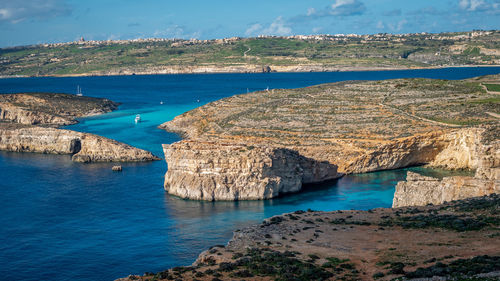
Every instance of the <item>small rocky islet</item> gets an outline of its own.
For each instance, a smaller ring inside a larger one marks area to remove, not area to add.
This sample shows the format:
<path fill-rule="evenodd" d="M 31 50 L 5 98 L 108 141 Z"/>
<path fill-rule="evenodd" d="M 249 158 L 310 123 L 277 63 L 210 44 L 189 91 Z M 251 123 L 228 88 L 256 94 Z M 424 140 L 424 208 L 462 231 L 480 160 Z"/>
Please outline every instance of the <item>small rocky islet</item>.
<path fill-rule="evenodd" d="M 85 117 L 106 113 L 117 109 L 119 104 L 109 100 L 97 98 L 55 93 L 19 93 L 15 94 L 0 94 L 0 150 L 19 152 L 32 152 L 54 154 L 67 154 L 72 155 L 72 160 L 78 162 L 120 162 L 160 160 L 149 152 L 111 139 L 88 133 L 84 133 L 63 129 L 58 129 L 58 127 L 77 123 L 76 118 Z"/>

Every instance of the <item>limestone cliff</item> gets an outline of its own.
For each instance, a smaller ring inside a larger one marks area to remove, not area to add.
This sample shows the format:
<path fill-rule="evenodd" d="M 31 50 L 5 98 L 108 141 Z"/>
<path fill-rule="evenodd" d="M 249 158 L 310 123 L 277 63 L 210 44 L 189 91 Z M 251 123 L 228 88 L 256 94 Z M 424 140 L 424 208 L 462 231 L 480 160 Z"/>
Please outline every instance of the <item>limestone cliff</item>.
<path fill-rule="evenodd" d="M 221 145 L 241 145 L 274 149 L 285 149 L 296 152 L 299 156 L 336 166 L 339 173 L 362 173 L 431 163 L 435 166 L 458 169 L 465 168 L 483 170 L 482 174 L 491 178 L 495 173 L 494 168 L 483 169 L 481 163 L 495 163 L 499 162 L 497 153 L 484 154 L 486 147 L 482 141 L 483 128 L 471 128 L 460 124 L 482 124 L 489 127 L 497 122 L 496 118 L 484 112 L 497 112 L 495 94 L 487 93 L 477 82 L 418 79 L 400 79 L 374 82 L 355 81 L 321 85 L 298 89 L 278 89 L 234 96 L 213 102 L 183 114 L 161 125 L 163 129 L 181 134 L 186 140 L 169 148 L 166 157 L 169 167 L 178 167 L 177 159 L 183 159 L 187 149 L 183 142 L 190 141 L 190 147 L 195 155 L 201 147 L 208 152 L 203 157 L 214 158 L 233 157 L 233 162 L 237 161 L 239 154 L 223 155 L 217 152 Z M 173 178 L 167 171 L 166 186 L 167 191 L 183 197 L 211 200 L 215 197 L 191 196 L 189 190 L 198 191 L 202 177 L 192 177 L 196 170 L 178 169 Z M 238 166 L 231 170 L 218 170 L 214 167 L 212 172 L 238 174 Z M 229 184 L 213 184 L 216 189 L 229 190 Z M 170 186 L 182 186 L 183 192 L 174 191 Z M 239 183 L 238 191 L 245 188 L 244 183 Z"/>
<path fill-rule="evenodd" d="M 149 152 L 106 138 L 91 134 L 59 129 L 35 127 L 30 126 L 21 128 L 7 128 L 3 125 L 0 129 L 0 150 L 19 152 L 32 152 L 52 154 L 71 154 L 73 161 L 81 162 L 124 161 L 146 161 L 159 160 Z"/>
<path fill-rule="evenodd" d="M 294 280 L 490 280 L 498 280 L 500 276 L 500 258 L 498 250 L 498 228 L 500 196 L 493 195 L 486 197 L 475 198 L 434 206 L 398 208 L 379 208 L 366 211 L 355 210 L 326 212 L 299 211 L 267 218 L 261 223 L 235 230 L 232 239 L 225 245 L 214 246 L 201 253 L 191 266 L 171 268 L 157 273 L 147 273 L 143 276 L 130 276 L 115 281 L 192 280 Z"/>
<path fill-rule="evenodd" d="M 76 118 L 106 113 L 116 109 L 119 104 L 106 99 L 102 99 L 96 98 L 54 93 L 19 93 L 15 94 L 0 94 L 0 121 L 4 121 L 22 124 L 60 126 L 73 124 L 77 123 Z"/>
<path fill-rule="evenodd" d="M 441 180 L 436 178 L 422 176 L 416 173 L 408 172 L 406 181 L 400 182 L 397 184 L 393 202 L 393 207 L 417 206 L 423 206 L 429 204 L 440 204 L 451 201 L 487 195 L 500 193 L 500 182 L 497 180 L 491 180 L 469 177 L 460 176 L 446 177 Z"/>
<path fill-rule="evenodd" d="M 488 135 L 496 137 L 499 132 L 497 126 L 491 126 L 486 128 L 471 128 L 454 131 L 444 137 L 448 140 L 448 145 L 442 150 L 430 164 L 434 166 L 439 166 L 451 169 L 468 169 L 476 171 L 474 177 L 464 177 L 460 176 L 446 177 L 441 180 L 434 178 L 425 177 L 408 171 L 407 180 L 397 184 L 392 207 L 412 206 L 425 205 L 429 203 L 436 204 L 440 204 L 446 201 L 456 200 L 495 193 L 500 193 L 500 140 L 496 139 L 488 139 Z"/>
<path fill-rule="evenodd" d="M 157 157 L 146 151 L 106 138 L 91 134 L 52 128 L 76 123 L 76 118 L 109 112 L 117 108 L 119 104 L 106 99 L 51 93 L 21 93 L 17 94 L 0 94 L 0 150 L 20 152 L 32 152 L 56 154 L 71 154 L 73 161 L 84 162 L 111 161 L 143 161 L 160 160 Z M 39 125 L 45 127 L 32 126 Z"/>
<path fill-rule="evenodd" d="M 184 141 L 164 146 L 165 156 L 168 160 L 168 170 L 165 176 L 165 189 L 170 193 L 185 198 L 200 200 L 242 200 L 269 199 L 285 193 L 296 192 L 302 188 L 302 184 L 325 181 L 339 177 L 336 167 L 326 162 L 319 162 L 305 157 L 292 150 L 267 147 L 256 147 L 244 145 Z"/>

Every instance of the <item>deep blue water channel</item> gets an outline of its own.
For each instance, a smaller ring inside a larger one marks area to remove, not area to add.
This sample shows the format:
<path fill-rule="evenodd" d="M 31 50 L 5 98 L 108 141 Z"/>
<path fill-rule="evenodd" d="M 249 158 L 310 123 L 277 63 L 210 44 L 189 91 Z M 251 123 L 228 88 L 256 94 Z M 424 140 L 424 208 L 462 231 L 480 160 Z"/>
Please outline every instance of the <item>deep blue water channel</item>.
<path fill-rule="evenodd" d="M 304 192 L 266 201 L 216 202 L 200 202 L 184 200 L 166 194 L 163 189 L 163 176 L 167 167 L 164 161 L 135 164 L 125 164 L 123 173 L 112 173 L 110 164 L 88 164 L 72 163 L 69 156 L 0 152 L 0 280 L 111 280 L 131 274 L 160 271 L 173 266 L 191 264 L 200 252 L 215 244 L 224 244 L 231 238 L 233 230 L 257 223 L 267 217 L 300 209 L 330 210 L 347 209 L 366 209 L 391 206 L 395 183 L 405 178 L 406 170 L 399 170 L 347 176 L 331 183 L 310 187 Z M 416 77 L 447 79 L 460 79 L 483 75 L 500 73 L 500 67 L 485 68 L 459 68 L 424 70 L 361 72 L 241 74 L 123 76 L 63 78 L 24 78 L 0 79 L 0 93 L 29 92 L 52 92 L 75 93 L 78 84 L 86 96 L 103 97 L 123 103 L 118 111 L 82 120 L 68 129 L 94 133 L 115 139 L 148 150 L 163 158 L 161 144 L 178 141 L 180 137 L 155 128 L 160 124 L 186 111 L 211 101 L 232 95 L 268 88 L 293 88 L 347 80 L 374 80 Z M 141 114 L 143 122 L 134 125 L 135 114 Z M 440 172 L 417 168 L 411 168 L 428 172 Z"/>

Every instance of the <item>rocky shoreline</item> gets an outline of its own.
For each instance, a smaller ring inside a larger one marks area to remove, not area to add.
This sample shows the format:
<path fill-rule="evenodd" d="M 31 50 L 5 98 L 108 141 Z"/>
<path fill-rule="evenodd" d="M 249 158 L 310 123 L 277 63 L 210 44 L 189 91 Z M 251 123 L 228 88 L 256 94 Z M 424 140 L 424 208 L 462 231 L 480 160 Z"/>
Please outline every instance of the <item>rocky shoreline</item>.
<path fill-rule="evenodd" d="M 63 94 L 39 93 L 24 93 L 20 94 L 0 94 L 0 150 L 18 152 L 30 152 L 56 154 L 67 154 L 72 155 L 72 160 L 76 162 L 130 162 L 159 160 L 159 158 L 147 151 L 140 149 L 103 137 L 92 134 L 60 129 L 58 127 L 77 123 L 76 118 L 97 115 L 117 109 L 118 104 L 106 99 L 101 99 Z"/>
<path fill-rule="evenodd" d="M 499 210 L 500 196 L 494 195 L 446 203 L 442 205 L 388 209 L 381 208 L 365 211 L 336 211 L 332 212 L 298 211 L 266 219 L 260 224 L 236 230 L 228 244 L 215 246 L 200 254 L 198 258 L 191 266 L 177 267 L 156 273 L 147 273 L 142 276 L 133 275 L 119 280 L 268 280 L 393 280 L 398 277 L 407 280 L 458 280 L 497 280 L 500 276 L 500 258 L 497 246 L 499 242 Z M 415 278 L 439 278 L 435 279 L 419 279 Z"/>
<path fill-rule="evenodd" d="M 250 65 L 252 66 L 232 67 L 218 67 L 214 66 L 206 67 L 202 66 L 196 67 L 166 67 L 159 69 L 137 70 L 122 70 L 72 74 L 28 75 L 0 75 L 0 79 L 14 78 L 39 77 L 80 77 L 103 76 L 122 76 L 145 75 L 160 75 L 183 74 L 221 74 L 254 73 L 267 73 L 271 72 L 286 73 L 317 72 L 343 72 L 366 71 L 385 71 L 429 69 L 457 68 L 476 67 L 500 67 L 500 65 L 451 65 L 416 67 L 418 66 L 408 67 L 347 67 L 316 65 L 282 66 L 280 65 Z"/>
<path fill-rule="evenodd" d="M 498 94 L 486 92 L 478 80 L 449 81 L 426 79 L 399 79 L 373 82 L 360 81 L 329 84 L 290 90 L 280 89 L 239 95 L 213 102 L 183 114 L 159 127 L 180 134 L 186 139 L 177 143 L 163 146 L 169 168 L 165 177 L 165 188 L 169 193 L 185 198 L 201 200 L 239 200 L 272 198 L 284 193 L 299 191 L 302 185 L 337 178 L 343 174 L 368 172 L 426 164 L 437 167 L 478 170 L 476 180 L 467 182 L 483 185 L 483 178 L 493 190 L 498 190 L 500 158 L 498 135 L 498 119 L 484 112 L 497 111 Z M 323 165 L 312 164 L 304 165 L 297 162 L 297 157 L 302 157 Z M 279 149 L 290 151 L 274 158 L 273 153 Z M 498 76 L 491 76 L 483 79 L 498 81 Z M 290 189 L 276 187 L 286 182 Z"/>

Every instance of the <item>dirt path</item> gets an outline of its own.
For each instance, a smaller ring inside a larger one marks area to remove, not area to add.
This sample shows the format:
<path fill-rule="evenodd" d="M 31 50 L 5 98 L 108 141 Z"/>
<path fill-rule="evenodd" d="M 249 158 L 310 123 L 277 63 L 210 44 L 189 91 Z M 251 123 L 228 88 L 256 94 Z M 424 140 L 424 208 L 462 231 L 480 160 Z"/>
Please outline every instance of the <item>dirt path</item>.
<path fill-rule="evenodd" d="M 500 92 L 493 91 L 489 91 L 487 87 L 482 83 L 480 84 L 482 88 L 487 92 L 485 93 L 492 94 L 496 94 L 496 95 L 500 94 Z"/>
<path fill-rule="evenodd" d="M 500 114 L 498 114 L 491 112 L 484 112 L 487 114 L 493 117 L 500 119 Z"/>
<path fill-rule="evenodd" d="M 248 50 L 243 53 L 244 55 L 244 57 L 246 57 L 248 52 L 251 51 L 251 47 L 248 47 Z"/>

